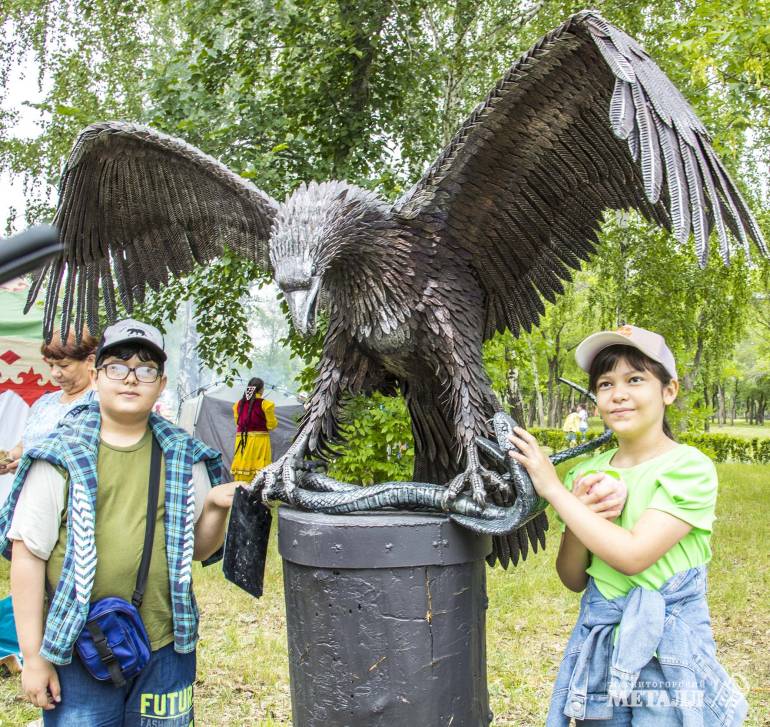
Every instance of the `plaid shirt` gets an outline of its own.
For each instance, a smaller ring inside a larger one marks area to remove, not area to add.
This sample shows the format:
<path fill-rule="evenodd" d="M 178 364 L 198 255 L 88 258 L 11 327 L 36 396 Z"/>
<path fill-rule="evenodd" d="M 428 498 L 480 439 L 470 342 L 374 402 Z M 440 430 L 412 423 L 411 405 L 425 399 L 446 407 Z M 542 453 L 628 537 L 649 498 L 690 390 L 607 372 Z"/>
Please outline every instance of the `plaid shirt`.
<path fill-rule="evenodd" d="M 90 604 L 90 596 L 97 564 L 94 528 L 97 481 L 97 456 L 100 439 L 101 418 L 98 401 L 82 408 L 80 415 L 71 416 L 54 432 L 36 446 L 24 452 L 9 496 L 0 510 L 0 550 L 9 559 L 11 545 L 7 537 L 14 511 L 28 471 L 34 460 L 43 460 L 67 470 L 70 480 L 66 550 L 61 577 L 49 606 L 41 655 L 54 664 L 70 664 L 74 644 L 85 624 Z M 165 538 L 173 616 L 175 650 L 183 654 L 195 650 L 198 633 L 198 613 L 192 589 L 191 571 L 194 541 L 194 487 L 192 483 L 192 467 L 195 462 L 205 461 L 212 485 L 220 484 L 222 468 L 221 455 L 153 412 L 149 419 L 149 425 L 163 453 L 165 462 Z"/>

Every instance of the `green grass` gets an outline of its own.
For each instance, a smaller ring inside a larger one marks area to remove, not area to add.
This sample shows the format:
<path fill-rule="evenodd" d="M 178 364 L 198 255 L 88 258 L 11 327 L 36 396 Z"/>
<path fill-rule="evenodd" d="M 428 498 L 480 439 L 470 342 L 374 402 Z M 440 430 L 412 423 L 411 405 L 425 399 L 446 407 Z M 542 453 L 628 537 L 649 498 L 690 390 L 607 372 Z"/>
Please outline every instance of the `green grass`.
<path fill-rule="evenodd" d="M 196 723 L 202 727 L 243 726 L 269 727 L 291 724 L 281 567 L 273 535 L 264 597 L 257 601 L 224 580 L 217 566 L 205 569 L 196 566 L 195 581 L 202 618 L 196 691 Z M 718 464 L 721 485 L 717 520 L 713 541 L 714 559 L 710 567 L 709 600 L 720 660 L 744 690 L 751 706 L 748 727 L 770 725 L 770 523 L 766 515 L 770 492 L 770 465 Z M 497 726 L 533 727 L 543 724 L 550 693 L 563 648 L 577 613 L 579 596 L 561 587 L 554 570 L 557 536 L 553 534 L 547 549 L 507 572 L 488 570 L 489 609 L 487 626 L 488 679 L 491 705 Z M 0 727 L 17 727 L 35 719 L 38 713 L 20 700 L 18 677 L 0 678 Z M 0 593 L 7 593 L 8 565 L 0 564 Z"/>
<path fill-rule="evenodd" d="M 749 439 L 758 438 L 770 438 L 770 424 L 759 425 L 747 424 L 745 419 L 736 419 L 734 425 L 718 426 L 712 423 L 708 433 L 717 434 L 722 434 Z M 589 417 L 589 429 L 598 433 L 603 430 L 603 423 L 599 417 Z"/>
<path fill-rule="evenodd" d="M 736 419 L 736 424 L 731 426 L 730 425 L 720 426 L 712 425 L 708 433 L 723 434 L 750 439 L 757 438 L 766 438 L 770 437 L 770 425 L 751 425 Z"/>

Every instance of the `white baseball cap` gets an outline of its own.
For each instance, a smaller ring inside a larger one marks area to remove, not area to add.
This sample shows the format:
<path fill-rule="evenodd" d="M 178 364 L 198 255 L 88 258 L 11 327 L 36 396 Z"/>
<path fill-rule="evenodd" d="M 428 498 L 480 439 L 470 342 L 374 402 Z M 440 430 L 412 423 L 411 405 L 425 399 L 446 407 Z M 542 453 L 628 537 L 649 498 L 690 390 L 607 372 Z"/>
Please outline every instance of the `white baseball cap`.
<path fill-rule="evenodd" d="M 164 349 L 164 339 L 157 327 L 129 318 L 118 321 L 105 329 L 95 355 L 98 360 L 104 351 L 124 343 L 138 343 L 157 353 L 163 363 L 168 359 Z"/>
<path fill-rule="evenodd" d="M 579 344 L 575 353 L 576 360 L 580 368 L 588 372 L 593 361 L 598 353 L 609 346 L 622 345 L 634 347 L 651 359 L 661 364 L 673 379 L 678 380 L 674 356 L 661 335 L 648 330 L 627 324 L 622 326 L 614 331 L 603 331 L 590 335 Z"/>

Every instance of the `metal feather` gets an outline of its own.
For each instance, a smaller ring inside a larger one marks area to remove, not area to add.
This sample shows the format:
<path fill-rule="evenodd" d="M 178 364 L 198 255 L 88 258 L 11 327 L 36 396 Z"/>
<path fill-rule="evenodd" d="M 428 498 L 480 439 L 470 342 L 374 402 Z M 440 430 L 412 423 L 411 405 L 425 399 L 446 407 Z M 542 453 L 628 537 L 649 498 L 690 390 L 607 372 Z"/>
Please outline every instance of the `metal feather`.
<path fill-rule="evenodd" d="M 654 204 L 659 201 L 663 178 L 663 171 L 658 136 L 643 91 L 639 85 L 632 85 L 632 95 L 636 111 L 636 119 L 639 131 L 639 143 L 641 155 L 641 165 L 644 182 L 645 194 L 650 203 Z"/>
<path fill-rule="evenodd" d="M 619 78 L 616 78 L 614 89 L 610 105 L 610 122 L 615 135 L 620 139 L 627 139 L 634 130 L 635 126 L 635 108 L 632 96 L 631 85 Z"/>
<path fill-rule="evenodd" d="M 634 162 L 639 161 L 639 149 L 640 145 L 639 138 L 639 129 L 635 122 L 633 130 L 630 133 L 627 140 L 629 152 Z"/>
<path fill-rule="evenodd" d="M 77 268 L 73 263 L 66 266 L 66 270 L 60 322 L 60 335 L 62 342 L 66 341 L 70 327 L 70 321 L 73 305 L 73 298 L 76 282 Z"/>
<path fill-rule="evenodd" d="M 712 148 L 706 144 L 704 148 L 706 159 L 718 183 L 717 193 L 720 201 L 720 206 L 728 212 L 726 219 L 732 232 L 742 244 L 747 256 L 750 256 L 750 249 L 749 238 L 737 207 L 726 178 L 726 173 Z"/>
<path fill-rule="evenodd" d="M 636 80 L 636 75 L 633 68 L 629 62 L 612 42 L 604 37 L 598 35 L 594 35 L 594 41 L 605 61 L 612 71 L 615 76 L 625 82 L 633 84 Z"/>
<path fill-rule="evenodd" d="M 704 194 L 703 185 L 694 152 L 684 139 L 679 138 L 679 146 L 687 180 L 690 202 L 692 229 L 695 238 L 696 254 L 701 266 L 705 266 L 708 258 L 708 241 L 711 227 L 708 217 L 706 200 Z"/>
<path fill-rule="evenodd" d="M 75 316 L 74 321 L 75 337 L 78 344 L 82 341 L 86 302 L 86 283 L 91 273 L 90 269 L 91 265 L 78 268 L 77 283 L 77 296 L 75 304 Z"/>
<path fill-rule="evenodd" d="M 101 263 L 99 262 L 90 263 L 87 269 L 85 297 L 85 317 L 88 330 L 91 335 L 97 336 L 99 332 L 99 283 Z M 105 309 L 109 309 L 105 302 Z M 105 291 L 105 301 L 107 295 Z"/>
<path fill-rule="evenodd" d="M 742 220 L 751 237 L 756 243 L 763 255 L 768 255 L 768 249 L 763 234 L 745 202 L 739 190 L 732 180 L 726 172 L 724 174 L 724 181 L 731 195 L 738 203 L 738 210 Z M 721 164 L 717 158 L 716 162 Z"/>
<path fill-rule="evenodd" d="M 99 263 L 99 277 L 101 284 L 101 288 L 105 305 L 105 311 L 107 319 L 112 324 L 117 318 L 117 310 L 114 286 L 109 259 L 104 258 Z"/>
<path fill-rule="evenodd" d="M 51 263 L 47 262 L 34 274 L 32 283 L 29 290 L 23 311 L 24 314 L 28 313 L 36 300 L 45 278 L 50 269 Z"/>
<path fill-rule="evenodd" d="M 673 234 L 680 243 L 685 243 L 690 234 L 690 220 L 689 195 L 678 143 L 673 130 L 654 113 L 653 117 L 658 131 L 658 135 L 666 168 L 666 181 L 668 189 Z"/>
<path fill-rule="evenodd" d="M 729 263 L 730 255 L 729 244 L 726 227 L 722 214 L 721 206 L 717 194 L 716 186 L 714 182 L 709 168 L 699 143 L 697 143 L 693 150 L 710 202 L 711 211 L 713 215 L 717 231 L 720 244 L 720 251 L 722 258 L 725 263 Z"/>
<path fill-rule="evenodd" d="M 51 263 L 49 275 L 49 282 L 47 288 L 43 319 L 43 333 L 44 339 L 48 344 L 52 340 L 54 328 L 57 303 L 62 279 L 64 262 L 60 257 Z"/>

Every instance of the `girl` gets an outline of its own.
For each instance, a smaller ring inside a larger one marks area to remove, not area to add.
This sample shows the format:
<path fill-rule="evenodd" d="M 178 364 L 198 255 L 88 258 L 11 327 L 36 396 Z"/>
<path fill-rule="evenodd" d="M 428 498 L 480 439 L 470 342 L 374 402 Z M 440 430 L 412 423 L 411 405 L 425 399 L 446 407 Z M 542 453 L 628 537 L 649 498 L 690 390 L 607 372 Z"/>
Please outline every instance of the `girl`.
<path fill-rule="evenodd" d="M 233 405 L 233 410 L 236 427 L 236 438 L 234 458 L 231 467 L 231 473 L 234 480 L 250 482 L 259 470 L 271 463 L 272 459 L 269 431 L 277 427 L 274 402 L 262 398 L 264 383 L 261 378 L 253 377 L 249 381 L 241 399 Z"/>
<path fill-rule="evenodd" d="M 511 439 L 519 451 L 511 454 L 527 469 L 537 492 L 553 506 L 564 526 L 556 567 L 561 581 L 573 591 L 584 591 L 578 619 L 558 673 L 547 720 L 547 727 L 566 726 L 573 717 L 578 725 L 657 725 L 740 725 L 748 712 L 746 701 L 718 662 L 705 598 L 706 566 L 711 557 L 710 542 L 718 483 L 713 463 L 697 449 L 674 442 L 664 412 L 677 396 L 678 384 L 674 358 L 661 335 L 633 326 L 624 326 L 617 331 L 596 333 L 583 341 L 576 351 L 577 364 L 589 374 L 589 387 L 597 396 L 600 415 L 616 436 L 619 446 L 582 462 L 569 472 L 562 486 L 551 463 L 528 432 L 518 427 Z M 591 489 L 609 466 L 620 473 L 627 486 L 627 500 L 615 522 L 608 519 L 618 511 L 610 504 L 601 513 L 590 507 L 607 493 Z"/>

